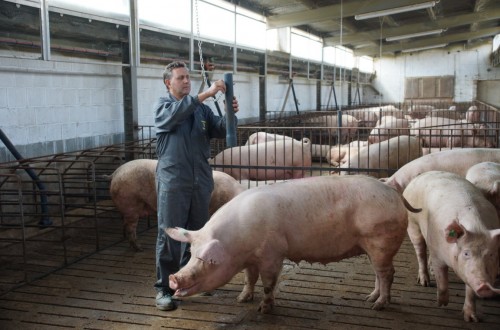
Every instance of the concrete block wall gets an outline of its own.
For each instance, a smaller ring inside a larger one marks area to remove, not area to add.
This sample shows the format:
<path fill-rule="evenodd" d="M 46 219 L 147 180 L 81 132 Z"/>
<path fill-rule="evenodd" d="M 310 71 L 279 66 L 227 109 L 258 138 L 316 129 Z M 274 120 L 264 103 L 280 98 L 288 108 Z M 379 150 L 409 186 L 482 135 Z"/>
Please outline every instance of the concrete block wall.
<path fill-rule="evenodd" d="M 61 61 L 43 61 L 38 59 L 18 58 L 0 58 L 0 127 L 24 158 L 42 156 L 91 148 L 123 142 L 124 136 L 123 95 L 121 65 L 114 64 L 85 63 Z M 159 97 L 165 95 L 166 91 L 162 80 L 163 66 L 141 66 L 138 70 L 138 125 L 154 125 L 153 105 Z M 259 87 L 257 75 L 234 74 L 234 95 L 239 99 L 240 109 L 238 116 L 241 122 L 245 122 L 245 118 L 258 118 Z M 10 161 L 15 159 L 4 145 L 0 142 L 0 162 Z M 198 91 L 202 81 L 198 73 L 192 73 L 192 93 Z M 214 72 L 214 79 L 223 79 L 223 72 Z M 214 101 L 206 103 L 217 113 Z M 222 96 L 219 103 L 223 110 Z"/>
<path fill-rule="evenodd" d="M 0 58 L 0 127 L 22 156 L 26 158 L 84 149 L 121 142 L 123 138 L 123 102 L 121 72 L 121 66 L 110 64 L 77 63 L 58 61 L 44 61 L 35 59 L 15 58 Z M 0 163 L 15 159 L 2 143 L 0 147 Z"/>

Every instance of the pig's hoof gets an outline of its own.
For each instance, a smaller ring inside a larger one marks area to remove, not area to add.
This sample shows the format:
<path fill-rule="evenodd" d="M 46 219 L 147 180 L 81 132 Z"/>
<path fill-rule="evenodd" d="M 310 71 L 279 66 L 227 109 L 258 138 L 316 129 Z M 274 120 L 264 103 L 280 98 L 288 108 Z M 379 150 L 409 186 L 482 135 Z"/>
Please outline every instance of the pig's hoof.
<path fill-rule="evenodd" d="M 479 322 L 479 318 L 477 317 L 475 313 L 469 313 L 464 311 L 464 321 L 469 322 Z"/>
<path fill-rule="evenodd" d="M 370 302 L 374 302 L 378 299 L 379 295 L 377 294 L 373 294 L 373 293 L 371 294 L 366 296 L 365 299 L 366 301 Z"/>
<path fill-rule="evenodd" d="M 252 301 L 254 296 L 252 292 L 243 292 L 238 296 L 237 301 L 241 303 L 246 302 Z"/>
<path fill-rule="evenodd" d="M 135 252 L 142 252 L 143 250 L 142 248 L 138 243 L 134 242 L 130 242 L 130 245 Z"/>
<path fill-rule="evenodd" d="M 266 314 L 270 312 L 272 310 L 274 303 L 267 303 L 264 301 L 263 301 L 260 303 L 259 310 L 262 314 Z"/>
<path fill-rule="evenodd" d="M 375 310 L 380 310 L 384 309 L 387 304 L 388 306 L 388 301 L 377 301 L 373 304 L 372 309 Z"/>

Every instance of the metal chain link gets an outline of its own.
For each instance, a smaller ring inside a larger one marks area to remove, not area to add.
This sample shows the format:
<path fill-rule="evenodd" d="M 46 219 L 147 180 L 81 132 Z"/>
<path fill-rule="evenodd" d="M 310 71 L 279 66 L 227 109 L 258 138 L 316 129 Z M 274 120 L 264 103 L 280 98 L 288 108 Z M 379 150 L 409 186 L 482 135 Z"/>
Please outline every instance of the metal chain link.
<path fill-rule="evenodd" d="M 195 12 L 196 26 L 198 41 L 199 55 L 201 67 L 201 71 L 204 83 L 208 88 L 207 72 L 206 74 L 204 63 L 202 48 L 202 41 L 200 35 L 199 13 L 198 8 L 198 0 L 195 0 Z M 214 102 L 218 102 L 223 93 L 219 92 L 214 96 L 218 96 L 214 98 Z"/>

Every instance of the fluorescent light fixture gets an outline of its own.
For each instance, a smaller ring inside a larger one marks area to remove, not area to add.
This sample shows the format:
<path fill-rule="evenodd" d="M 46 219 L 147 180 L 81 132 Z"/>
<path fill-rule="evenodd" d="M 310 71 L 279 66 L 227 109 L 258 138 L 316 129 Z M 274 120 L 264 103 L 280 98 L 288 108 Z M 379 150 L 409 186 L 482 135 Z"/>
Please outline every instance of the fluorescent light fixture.
<path fill-rule="evenodd" d="M 449 44 L 445 43 L 442 43 L 444 44 L 440 44 L 423 47 L 407 49 L 402 50 L 401 52 L 404 53 L 414 52 L 431 49 L 438 48 L 446 47 Z"/>
<path fill-rule="evenodd" d="M 439 34 L 445 31 L 445 29 L 435 29 L 437 30 L 433 30 L 404 35 L 389 37 L 386 38 L 386 41 L 393 41 L 400 40 L 417 37 L 430 35 Z"/>
<path fill-rule="evenodd" d="M 440 1 L 438 0 L 434 1 L 429 1 L 416 4 L 399 7 L 383 10 L 371 12 L 355 15 L 355 19 L 358 20 L 368 19 L 395 14 L 405 12 L 417 10 L 430 8 L 435 6 Z"/>

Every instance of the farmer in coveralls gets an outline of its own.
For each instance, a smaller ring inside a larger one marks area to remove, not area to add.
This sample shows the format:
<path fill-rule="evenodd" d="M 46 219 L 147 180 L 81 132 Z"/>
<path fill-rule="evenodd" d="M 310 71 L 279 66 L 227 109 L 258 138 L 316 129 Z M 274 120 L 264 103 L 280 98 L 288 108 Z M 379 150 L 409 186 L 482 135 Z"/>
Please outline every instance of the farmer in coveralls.
<path fill-rule="evenodd" d="M 173 293 L 169 287 L 169 275 L 175 273 L 188 262 L 190 257 L 189 246 L 169 238 L 163 230 L 170 227 L 179 227 L 191 230 L 197 230 L 203 227 L 209 217 L 209 204 L 214 185 L 212 170 L 208 162 L 210 155 L 210 138 L 226 138 L 226 116 L 220 117 L 215 115 L 209 107 L 201 103 L 208 98 L 215 96 L 217 92 L 225 93 L 226 87 L 223 80 L 217 80 L 205 91 L 200 92 L 197 96 L 191 96 L 191 82 L 188 68 L 185 63 L 176 61 L 167 65 L 163 74 L 163 81 L 167 88 L 167 95 L 159 98 L 154 107 L 157 142 L 156 149 L 158 160 L 156 173 L 158 204 L 158 234 L 156 246 L 156 259 L 157 281 L 154 286 L 157 292 L 156 305 L 159 310 L 174 310 L 176 306 L 172 299 Z M 235 97 L 232 101 L 234 112 L 238 111 L 238 103 Z"/>

